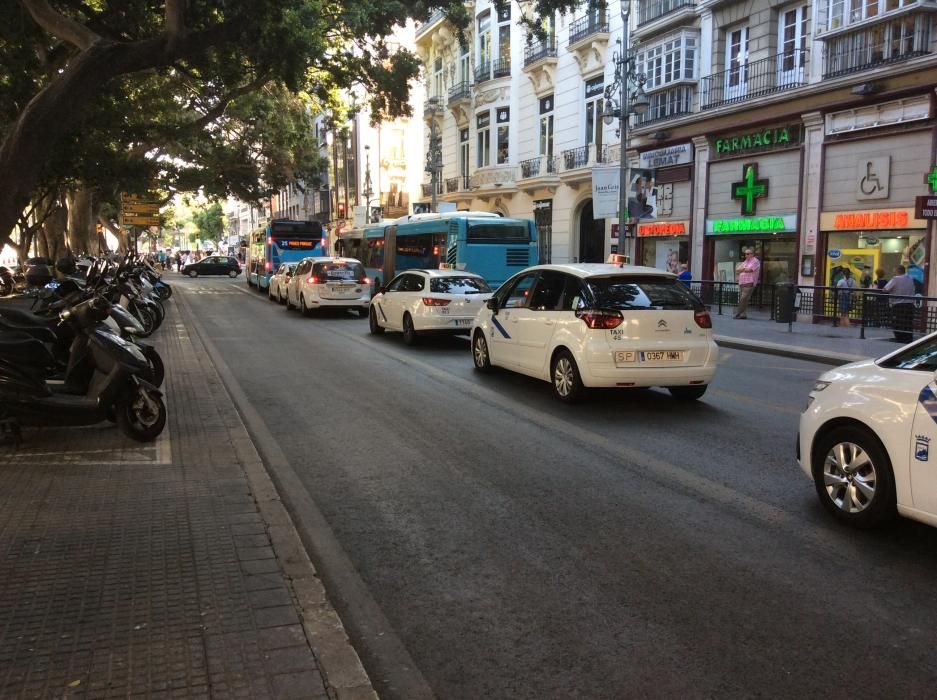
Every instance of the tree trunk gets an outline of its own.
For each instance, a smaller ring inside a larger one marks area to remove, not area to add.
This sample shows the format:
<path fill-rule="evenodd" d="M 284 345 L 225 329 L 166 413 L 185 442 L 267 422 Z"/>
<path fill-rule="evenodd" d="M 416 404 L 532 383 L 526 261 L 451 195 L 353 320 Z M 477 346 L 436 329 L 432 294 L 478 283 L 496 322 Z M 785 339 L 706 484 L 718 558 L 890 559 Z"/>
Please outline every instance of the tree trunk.
<path fill-rule="evenodd" d="M 98 254 L 92 205 L 92 191 L 86 188 L 82 188 L 77 190 L 69 191 L 67 195 L 68 207 L 68 239 L 70 249 L 76 254 Z"/>
<path fill-rule="evenodd" d="M 102 217 L 98 216 L 98 223 L 101 224 L 102 228 L 107 230 L 117 238 L 117 253 L 125 254 L 129 251 L 129 241 L 126 229 L 113 226 L 111 222 Z"/>
<path fill-rule="evenodd" d="M 46 219 L 40 232 L 40 254 L 55 261 L 69 253 L 66 241 L 66 232 L 68 224 L 68 209 L 58 204 Z"/>

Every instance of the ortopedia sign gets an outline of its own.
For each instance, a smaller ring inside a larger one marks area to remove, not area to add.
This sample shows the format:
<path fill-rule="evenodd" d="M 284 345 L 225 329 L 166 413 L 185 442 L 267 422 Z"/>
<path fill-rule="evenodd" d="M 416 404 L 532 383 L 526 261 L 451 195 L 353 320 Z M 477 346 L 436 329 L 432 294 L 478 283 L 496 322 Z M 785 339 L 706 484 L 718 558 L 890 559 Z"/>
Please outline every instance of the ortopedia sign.
<path fill-rule="evenodd" d="M 640 169 L 651 170 L 677 165 L 687 164 L 693 161 L 693 152 L 691 143 L 685 143 L 639 153 Z"/>
<path fill-rule="evenodd" d="M 744 217 L 725 219 L 706 219 L 706 235 L 757 234 L 792 233 L 797 231 L 797 214 L 787 214 L 785 215 L 771 215 L 751 217 Z"/>
<path fill-rule="evenodd" d="M 926 228 L 927 224 L 923 218 L 916 217 L 914 208 L 900 209 L 874 210 L 868 211 L 822 212 L 820 219 L 821 229 L 828 231 L 844 230 L 848 231 L 906 229 L 913 229 Z"/>
<path fill-rule="evenodd" d="M 689 227 L 689 221 L 671 221 L 667 222 L 661 222 L 639 223 L 637 229 L 637 237 L 643 237 L 680 236 L 687 235 Z"/>

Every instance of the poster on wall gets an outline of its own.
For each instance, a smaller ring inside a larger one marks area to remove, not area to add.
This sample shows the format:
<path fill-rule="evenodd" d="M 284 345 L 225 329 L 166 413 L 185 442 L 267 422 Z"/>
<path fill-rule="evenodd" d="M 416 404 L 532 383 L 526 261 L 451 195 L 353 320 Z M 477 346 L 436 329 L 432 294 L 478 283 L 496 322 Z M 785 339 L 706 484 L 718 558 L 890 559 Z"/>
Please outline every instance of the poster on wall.
<path fill-rule="evenodd" d="M 631 170 L 631 180 L 628 205 L 630 218 L 638 219 L 652 219 L 657 218 L 657 189 L 655 181 L 655 170 Z"/>
<path fill-rule="evenodd" d="M 676 274 L 679 274 L 680 253 L 679 244 L 676 242 L 671 243 L 658 240 L 656 246 L 656 254 L 655 267 L 662 270 Z"/>
<path fill-rule="evenodd" d="M 594 167 L 592 171 L 593 219 L 617 218 L 618 212 L 619 186 L 620 168 L 616 167 Z"/>

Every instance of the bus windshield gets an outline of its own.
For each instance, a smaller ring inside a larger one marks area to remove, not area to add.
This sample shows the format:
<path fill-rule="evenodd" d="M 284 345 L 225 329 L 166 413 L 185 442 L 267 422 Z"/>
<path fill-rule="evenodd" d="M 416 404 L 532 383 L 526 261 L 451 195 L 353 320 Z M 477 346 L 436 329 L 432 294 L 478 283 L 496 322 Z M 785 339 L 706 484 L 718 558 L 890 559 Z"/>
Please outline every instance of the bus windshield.
<path fill-rule="evenodd" d="M 466 241 L 470 243 L 491 243 L 495 244 L 512 243 L 529 243 L 531 239 L 530 232 L 527 222 L 521 221 L 513 222 L 494 220 L 470 221 L 467 226 Z"/>

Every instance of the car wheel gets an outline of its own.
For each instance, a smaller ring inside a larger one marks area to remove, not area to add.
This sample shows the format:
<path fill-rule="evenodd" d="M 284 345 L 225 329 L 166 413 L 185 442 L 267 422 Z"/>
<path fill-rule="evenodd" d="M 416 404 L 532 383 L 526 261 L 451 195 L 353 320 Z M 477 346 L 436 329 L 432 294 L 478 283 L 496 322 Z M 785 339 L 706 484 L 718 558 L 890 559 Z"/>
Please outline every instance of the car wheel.
<path fill-rule="evenodd" d="M 287 290 L 286 300 L 285 302 L 286 306 L 286 310 L 291 310 L 295 308 L 292 304 L 290 298 L 289 291 Z"/>
<path fill-rule="evenodd" d="M 277 291 L 277 295 L 276 300 L 281 306 L 284 302 L 284 297 L 282 296 L 282 292 L 280 288 L 278 286 Z"/>
<path fill-rule="evenodd" d="M 417 334 L 414 328 L 412 318 L 409 313 L 404 315 L 402 322 L 402 328 L 403 340 L 406 345 L 411 346 L 415 345 L 417 341 Z"/>
<path fill-rule="evenodd" d="M 673 398 L 680 400 L 697 400 L 703 397 L 709 385 L 695 385 L 693 386 L 672 386 L 667 388 Z"/>
<path fill-rule="evenodd" d="M 574 403 L 580 399 L 584 391 L 584 387 L 575 360 L 567 350 L 562 350 L 554 357 L 551 367 L 551 383 L 554 396 L 565 403 Z"/>
<path fill-rule="evenodd" d="M 231 278 L 235 278 L 239 275 L 237 271 L 232 269 L 233 270 L 229 270 L 228 275 Z"/>
<path fill-rule="evenodd" d="M 866 429 L 854 426 L 846 426 L 833 429 L 817 442 L 813 455 L 813 472 L 816 491 L 825 508 L 841 521 L 860 528 L 873 527 L 894 516 L 896 509 L 896 499 L 893 472 L 887 453 L 875 435 Z"/>
<path fill-rule="evenodd" d="M 372 306 L 369 311 L 369 332 L 373 335 L 382 335 L 386 330 L 379 324 L 374 306 Z"/>
<path fill-rule="evenodd" d="M 490 372 L 492 368 L 488 347 L 484 334 L 481 330 L 476 330 L 472 344 L 472 352 L 475 369 L 481 372 Z"/>
<path fill-rule="evenodd" d="M 191 270 L 187 272 L 189 273 L 187 274 L 191 277 L 189 278 L 194 278 L 198 277 L 198 271 L 196 270 Z"/>
<path fill-rule="evenodd" d="M 309 311 L 306 304 L 305 299 L 303 294 L 301 292 L 300 297 L 300 313 L 305 317 L 309 316 Z"/>

